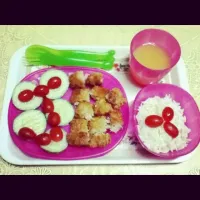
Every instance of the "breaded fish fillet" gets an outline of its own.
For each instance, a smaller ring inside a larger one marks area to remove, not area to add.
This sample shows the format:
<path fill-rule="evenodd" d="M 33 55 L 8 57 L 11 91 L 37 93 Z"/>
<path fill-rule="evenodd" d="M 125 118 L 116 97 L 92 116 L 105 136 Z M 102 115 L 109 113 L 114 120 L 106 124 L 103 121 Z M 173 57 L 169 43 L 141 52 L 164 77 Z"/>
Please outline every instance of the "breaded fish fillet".
<path fill-rule="evenodd" d="M 102 134 L 96 134 L 92 135 L 89 143 L 89 146 L 93 148 L 98 147 L 104 147 L 108 145 L 111 141 L 111 137 L 110 134 L 104 133 L 100 133 Z"/>
<path fill-rule="evenodd" d="M 76 105 L 77 104 L 80 102 L 90 102 L 90 94 L 89 89 L 76 89 L 72 91 L 72 94 L 70 100 L 71 103 Z"/>
<path fill-rule="evenodd" d="M 97 72 L 93 73 L 88 76 L 86 80 L 86 84 L 93 86 L 97 85 L 101 85 L 103 82 L 103 75 L 101 73 Z"/>
<path fill-rule="evenodd" d="M 96 87 L 93 87 L 90 93 L 92 98 L 96 100 L 102 99 L 103 98 L 104 100 L 105 96 L 109 93 L 109 90 L 103 87 L 99 86 L 94 86 Z"/>
<path fill-rule="evenodd" d="M 126 103 L 126 100 L 123 96 L 122 92 L 117 88 L 113 88 L 106 96 L 106 100 L 110 103 L 112 104 L 113 108 L 118 109 L 125 103 Z"/>
<path fill-rule="evenodd" d="M 70 87 L 73 88 L 85 88 L 85 77 L 83 71 L 78 71 L 69 76 Z"/>
<path fill-rule="evenodd" d="M 101 99 L 97 101 L 96 101 L 94 105 L 94 111 L 95 115 L 105 115 L 112 111 L 112 107 L 111 104 L 107 103 L 105 99 Z"/>
<path fill-rule="evenodd" d="M 109 129 L 108 122 L 108 121 L 105 116 L 100 116 L 102 117 L 95 117 L 90 121 L 89 121 L 88 125 L 89 129 L 89 133 L 92 134 L 98 134 L 105 133 L 107 129 L 108 127 Z"/>
<path fill-rule="evenodd" d="M 76 108 L 75 111 L 75 116 L 76 118 L 80 118 L 88 120 L 91 120 L 94 115 L 93 105 L 91 103 L 87 102 L 80 102 Z"/>

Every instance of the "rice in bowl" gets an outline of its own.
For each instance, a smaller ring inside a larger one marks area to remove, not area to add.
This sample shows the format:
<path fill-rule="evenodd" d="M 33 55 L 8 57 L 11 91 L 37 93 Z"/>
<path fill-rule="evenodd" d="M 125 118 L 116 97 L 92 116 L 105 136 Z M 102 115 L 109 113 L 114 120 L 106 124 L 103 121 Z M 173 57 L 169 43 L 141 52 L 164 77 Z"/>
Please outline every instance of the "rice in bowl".
<path fill-rule="evenodd" d="M 138 115 L 137 113 L 136 118 L 138 123 L 137 128 L 138 126 L 138 134 L 140 139 L 149 150 L 156 153 L 166 153 L 175 151 L 183 149 L 186 147 L 190 140 L 188 137 L 191 130 L 186 126 L 186 118 L 184 115 L 184 110 L 185 109 L 181 108 L 180 103 L 178 103 L 174 100 L 172 99 L 170 95 L 167 95 L 163 98 L 156 96 L 148 99 L 142 102 L 138 110 Z M 160 126 L 156 128 L 152 128 L 148 127 L 145 123 L 145 119 L 150 115 L 157 115 L 162 116 L 162 112 L 165 107 L 171 107 L 174 111 L 174 116 L 170 123 L 172 123 L 177 127 L 179 131 L 179 135 L 175 138 L 173 138 L 165 132 L 164 127 L 163 129 L 163 124 Z"/>

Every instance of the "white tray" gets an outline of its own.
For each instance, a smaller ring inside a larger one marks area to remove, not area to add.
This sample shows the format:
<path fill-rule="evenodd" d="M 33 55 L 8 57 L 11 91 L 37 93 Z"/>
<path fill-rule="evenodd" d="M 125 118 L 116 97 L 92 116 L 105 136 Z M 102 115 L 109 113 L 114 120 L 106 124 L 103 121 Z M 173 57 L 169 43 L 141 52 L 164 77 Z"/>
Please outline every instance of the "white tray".
<path fill-rule="evenodd" d="M 12 92 L 17 83 L 28 73 L 38 69 L 33 67 L 32 69 L 27 71 L 27 69 L 24 64 L 24 53 L 27 46 L 20 49 L 15 53 L 11 59 L 10 63 L 4 100 L 0 126 L 0 154 L 4 160 L 10 163 L 17 165 L 52 165 L 91 164 L 146 164 L 179 163 L 188 160 L 194 152 L 186 156 L 180 157 L 176 159 L 170 160 L 164 160 L 158 159 L 154 157 L 150 158 L 137 152 L 138 145 L 131 145 L 128 139 L 128 132 L 127 134 L 122 142 L 113 150 L 105 156 L 93 159 L 81 160 L 69 161 L 65 161 L 45 160 L 37 159 L 24 155 L 13 143 L 10 136 L 8 129 L 7 117 L 8 107 Z M 179 86 L 189 91 L 188 81 L 185 67 L 184 63 L 181 58 L 177 65 L 163 80 L 163 82 L 171 83 Z M 129 55 L 129 46 L 104 46 L 99 47 L 91 46 L 67 46 L 47 45 L 50 47 L 61 49 L 79 49 L 95 51 L 106 51 L 112 49 L 116 50 L 116 60 L 123 58 L 127 58 Z M 113 75 L 121 82 L 125 89 L 129 103 L 131 104 L 140 88 L 130 84 L 130 80 L 128 78 L 128 73 L 124 71 L 119 72 L 115 69 L 109 72 Z"/>

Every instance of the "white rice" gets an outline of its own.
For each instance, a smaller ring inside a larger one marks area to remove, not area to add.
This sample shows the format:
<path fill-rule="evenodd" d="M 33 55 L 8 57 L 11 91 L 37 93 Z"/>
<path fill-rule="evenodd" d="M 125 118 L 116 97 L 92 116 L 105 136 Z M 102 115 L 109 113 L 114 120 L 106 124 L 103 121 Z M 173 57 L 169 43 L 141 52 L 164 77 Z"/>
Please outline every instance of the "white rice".
<path fill-rule="evenodd" d="M 159 98 L 161 97 L 156 96 L 152 98 L 148 98 L 146 101 L 142 102 L 138 110 L 139 111 L 136 117 L 136 118 L 138 122 L 138 126 L 139 136 L 142 141 L 146 147 L 150 150 L 156 153 L 165 153 L 183 149 L 184 148 L 185 148 L 190 140 L 188 136 L 191 130 L 185 125 L 186 119 L 184 115 L 184 109 L 181 108 L 180 104 L 173 100 L 170 96 L 171 95 L 167 95 L 163 98 Z M 162 112 L 165 107 L 171 107 L 174 111 L 174 116 L 170 123 L 172 123 L 177 127 L 179 131 L 179 135 L 175 138 L 173 138 L 166 133 L 163 127 L 163 125 L 159 127 L 155 128 L 151 128 L 149 127 L 145 124 L 145 120 L 147 116 L 155 114 L 156 115 L 162 116 Z"/>

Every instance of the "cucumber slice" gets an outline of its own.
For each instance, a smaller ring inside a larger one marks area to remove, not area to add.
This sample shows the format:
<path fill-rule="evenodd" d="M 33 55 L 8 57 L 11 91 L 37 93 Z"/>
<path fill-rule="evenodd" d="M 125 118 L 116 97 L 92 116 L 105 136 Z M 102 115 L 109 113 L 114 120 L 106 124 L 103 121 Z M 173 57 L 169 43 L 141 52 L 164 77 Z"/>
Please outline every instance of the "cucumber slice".
<path fill-rule="evenodd" d="M 54 112 L 57 112 L 60 116 L 61 121 L 59 125 L 60 126 L 64 126 L 68 124 L 73 120 L 75 114 L 73 106 L 67 101 L 63 99 L 57 99 L 53 101 L 54 107 Z M 48 113 L 46 116 L 48 117 Z"/>
<path fill-rule="evenodd" d="M 41 111 L 37 110 L 28 110 L 30 111 L 25 111 L 16 117 L 13 124 L 13 129 L 16 134 L 18 134 L 19 130 L 22 128 L 26 127 L 31 129 L 38 135 L 44 132 L 46 128 L 46 124 L 47 125 L 45 116 Z"/>
<path fill-rule="evenodd" d="M 48 152 L 55 153 L 59 153 L 63 151 L 67 148 L 68 145 L 66 137 L 67 133 L 62 129 L 63 135 L 63 139 L 61 141 L 57 142 L 51 141 L 51 143 L 50 144 L 45 146 L 41 146 L 41 148 Z M 50 130 L 47 130 L 49 131 L 45 132 L 49 134 L 50 132 Z"/>
<path fill-rule="evenodd" d="M 59 88 L 54 89 L 50 89 L 49 94 L 46 96 L 51 99 L 56 99 L 60 98 L 65 94 L 69 87 L 69 80 L 68 75 L 63 72 L 64 71 L 58 70 L 50 69 L 52 70 L 49 70 L 42 75 L 40 79 L 40 84 L 43 85 L 47 85 L 48 81 L 53 77 L 59 77 L 61 80 L 61 84 Z"/>
<path fill-rule="evenodd" d="M 42 99 L 43 98 L 39 97 L 34 96 L 30 101 L 26 102 L 21 102 L 18 98 L 19 93 L 23 91 L 24 90 L 28 90 L 26 89 L 33 91 L 35 89 L 36 85 L 34 83 L 26 81 L 19 83 L 15 88 L 13 92 L 12 99 L 12 101 L 16 108 L 18 108 L 20 110 L 33 110 L 37 108 L 41 105 L 42 101 Z"/>

